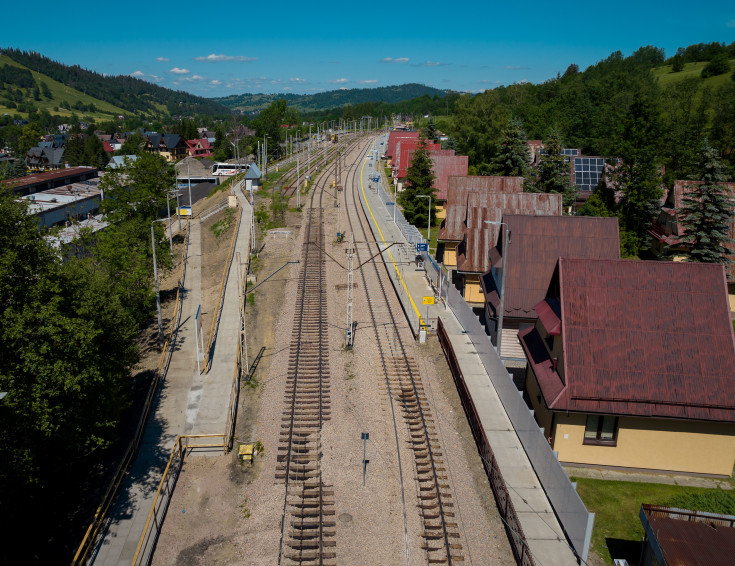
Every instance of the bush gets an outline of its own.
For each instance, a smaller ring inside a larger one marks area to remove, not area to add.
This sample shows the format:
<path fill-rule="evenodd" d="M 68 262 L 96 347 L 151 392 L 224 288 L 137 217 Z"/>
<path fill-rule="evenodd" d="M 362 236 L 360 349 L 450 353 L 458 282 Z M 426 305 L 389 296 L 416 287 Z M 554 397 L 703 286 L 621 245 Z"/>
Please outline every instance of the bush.
<path fill-rule="evenodd" d="M 701 78 L 707 78 L 727 73 L 731 70 L 731 65 L 726 53 L 720 53 L 711 60 L 701 72 Z"/>

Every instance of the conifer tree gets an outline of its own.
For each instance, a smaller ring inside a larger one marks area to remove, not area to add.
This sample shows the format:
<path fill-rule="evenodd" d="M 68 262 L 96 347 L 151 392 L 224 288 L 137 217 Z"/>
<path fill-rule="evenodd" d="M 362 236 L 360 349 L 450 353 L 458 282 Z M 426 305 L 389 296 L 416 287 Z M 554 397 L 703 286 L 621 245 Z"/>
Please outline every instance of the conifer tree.
<path fill-rule="evenodd" d="M 404 216 L 408 222 L 417 226 L 427 225 L 427 215 L 431 214 L 432 223 L 435 218 L 435 212 L 434 208 L 435 198 L 433 184 L 435 177 L 432 168 L 433 164 L 424 139 L 421 139 L 418 147 L 413 154 L 411 164 L 407 170 L 404 190 L 398 196 L 398 202 L 402 208 Z M 431 206 L 427 201 L 423 196 L 431 196 Z"/>
<path fill-rule="evenodd" d="M 705 141 L 699 154 L 697 183 L 692 183 L 683 199 L 683 204 L 677 212 L 684 234 L 681 241 L 687 244 L 687 260 L 708 263 L 732 263 L 727 256 L 730 252 L 723 244 L 734 242 L 729 236 L 731 221 L 735 204 L 731 191 L 721 183 L 727 178 L 723 175 L 718 152 Z"/>
<path fill-rule="evenodd" d="M 562 153 L 562 144 L 558 130 L 553 129 L 544 145 L 544 152 L 541 157 L 535 184 L 535 188 L 540 192 L 551 193 L 558 193 L 563 195 L 563 204 L 565 208 L 573 205 L 576 197 L 575 187 L 571 183 L 571 165 Z"/>
<path fill-rule="evenodd" d="M 493 173 L 498 175 L 507 176 L 526 176 L 530 163 L 530 152 L 520 120 L 511 118 L 503 131 L 498 155 L 493 160 L 492 165 Z"/>

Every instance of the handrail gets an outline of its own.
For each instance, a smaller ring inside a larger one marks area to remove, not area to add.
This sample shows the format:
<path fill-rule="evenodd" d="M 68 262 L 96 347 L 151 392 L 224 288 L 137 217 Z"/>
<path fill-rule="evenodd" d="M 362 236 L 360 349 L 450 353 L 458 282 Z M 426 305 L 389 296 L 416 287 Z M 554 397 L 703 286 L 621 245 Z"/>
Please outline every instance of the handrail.
<path fill-rule="evenodd" d="M 95 544 L 109 510 L 116 497 L 122 483 L 139 447 L 142 437 L 145 423 L 150 412 L 151 404 L 161 378 L 167 369 L 172 353 L 170 346 L 177 330 L 181 315 L 180 305 L 183 298 L 182 290 L 186 272 L 187 257 L 190 230 L 187 226 L 184 246 L 182 250 L 174 315 L 168 328 L 167 335 L 155 373 L 154 378 L 150 385 L 142 413 L 133 438 L 127 448 L 118 466 L 88 529 L 73 558 L 72 566 L 80 566 L 84 563 Z"/>
<path fill-rule="evenodd" d="M 149 512 L 143 532 L 139 540 L 132 563 L 133 566 L 148 563 L 151 557 L 147 552 L 153 550 L 157 541 L 171 496 L 185 457 L 190 449 L 205 448 L 218 448 L 227 445 L 226 438 L 221 434 L 199 434 L 197 435 L 178 435 L 175 442 Z M 188 440 L 198 438 L 214 438 L 221 437 L 223 443 L 190 444 Z"/>
<path fill-rule="evenodd" d="M 213 359 L 212 345 L 215 333 L 215 322 L 218 324 L 225 293 L 225 286 L 234 255 L 234 250 L 239 230 L 242 214 L 242 207 L 238 205 L 239 213 L 231 242 L 229 259 L 225 264 L 219 291 L 219 299 L 213 316 L 207 345 L 205 350 L 206 354 L 205 363 L 205 373 L 209 373 Z"/>

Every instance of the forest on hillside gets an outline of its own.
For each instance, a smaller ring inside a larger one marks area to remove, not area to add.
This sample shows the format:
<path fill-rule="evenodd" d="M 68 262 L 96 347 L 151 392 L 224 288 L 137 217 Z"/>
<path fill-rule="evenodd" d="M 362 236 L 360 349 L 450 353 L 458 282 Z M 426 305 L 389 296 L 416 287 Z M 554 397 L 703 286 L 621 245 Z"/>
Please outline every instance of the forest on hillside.
<path fill-rule="evenodd" d="M 647 118 L 651 142 L 657 149 L 656 162 L 666 168 L 668 178 L 685 178 L 691 171 L 694 151 L 706 137 L 731 164 L 735 163 L 735 85 L 728 62 L 720 76 L 683 78 L 662 83 L 653 70 L 671 64 L 669 73 L 676 74 L 675 63 L 681 60 L 685 66 L 705 62 L 704 69 L 714 60 L 727 61 L 735 57 L 735 44 L 709 43 L 682 48 L 667 61 L 663 49 L 647 46 L 626 57 L 619 51 L 581 72 L 576 64 L 571 64 L 562 75 L 540 84 L 525 83 L 496 88 L 477 95 L 463 95 L 456 101 L 451 132 L 458 151 L 469 156 L 470 162 L 479 172 L 486 171 L 498 153 L 503 129 L 511 118 L 519 121 L 527 139 L 546 139 L 553 128 L 559 131 L 564 147 L 581 149 L 583 154 L 607 157 L 618 156 L 625 152 L 625 146 L 637 141 L 625 138 L 625 124 L 635 100 L 642 99 L 647 103 Z"/>
<path fill-rule="evenodd" d="M 0 52 L 28 68 L 43 74 L 93 97 L 110 103 L 132 112 L 154 116 L 161 112 L 157 105 L 165 107 L 169 115 L 225 115 L 231 112 L 213 100 L 193 95 L 183 91 L 174 91 L 128 75 L 106 76 L 83 68 L 78 65 L 68 66 L 33 51 L 23 51 L 12 48 L 2 48 Z"/>

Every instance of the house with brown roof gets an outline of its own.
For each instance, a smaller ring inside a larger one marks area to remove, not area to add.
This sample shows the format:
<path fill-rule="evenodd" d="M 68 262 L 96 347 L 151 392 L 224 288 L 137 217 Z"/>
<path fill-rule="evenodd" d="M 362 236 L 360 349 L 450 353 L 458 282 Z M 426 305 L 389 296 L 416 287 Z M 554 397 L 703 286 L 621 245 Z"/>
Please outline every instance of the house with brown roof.
<path fill-rule="evenodd" d="M 686 232 L 681 224 L 681 216 L 679 211 L 684 204 L 684 199 L 694 186 L 701 184 L 701 181 L 676 180 L 673 189 L 668 193 L 656 219 L 648 233 L 652 236 L 652 245 L 651 250 L 654 255 L 660 257 L 667 253 L 673 252 L 675 261 L 684 259 L 683 253 L 687 245 L 680 240 Z M 734 262 L 726 266 L 730 311 L 735 313 L 735 243 L 726 243 L 725 247 L 733 251 L 728 257 Z M 735 216 L 731 219 L 728 237 L 735 240 Z M 731 182 L 719 183 L 735 194 L 735 183 Z M 680 255 L 676 255 L 678 250 Z"/>
<path fill-rule="evenodd" d="M 482 275 L 480 282 L 484 297 L 486 318 L 493 342 L 497 344 L 496 338 L 499 315 L 502 275 L 506 267 L 502 326 L 501 357 L 526 360 L 517 338 L 518 331 L 534 325 L 538 317 L 534 307 L 544 299 L 559 257 L 603 259 L 620 259 L 619 231 L 617 218 L 605 218 L 574 216 L 540 216 L 504 214 L 502 218 L 507 227 L 508 238 L 505 242 L 505 229 L 500 231 L 497 245 L 490 250 L 490 269 Z"/>
<path fill-rule="evenodd" d="M 735 516 L 691 510 L 642 504 L 639 516 L 644 529 L 643 548 L 638 562 L 639 566 L 731 566 L 735 552 Z"/>
<path fill-rule="evenodd" d="M 471 306 L 480 307 L 484 305 L 485 301 L 480 284 L 480 276 L 490 269 L 490 252 L 496 245 L 501 227 L 497 224 L 501 221 L 504 214 L 512 213 L 517 214 L 562 216 L 562 201 L 560 194 L 509 192 L 485 192 L 469 190 L 460 190 L 457 199 L 451 197 L 452 204 L 448 205 L 446 218 L 441 223 L 438 236 L 439 248 L 437 256 L 448 270 L 453 270 L 453 282 Z M 514 188 L 516 184 L 515 178 L 508 177 L 506 181 L 501 181 L 496 184 L 503 188 Z"/>
<path fill-rule="evenodd" d="M 144 146 L 144 150 L 151 153 L 156 153 L 162 156 L 168 161 L 175 162 L 186 157 L 188 148 L 185 140 L 179 134 L 162 134 L 150 132 L 144 134 L 146 141 Z"/>
<path fill-rule="evenodd" d="M 526 392 L 538 423 L 562 463 L 731 476 L 735 460 L 735 340 L 728 307 L 725 271 L 723 265 L 673 262 L 559 258 L 544 300 L 534 307 L 538 315 L 536 325 L 518 332 L 527 359 Z"/>

